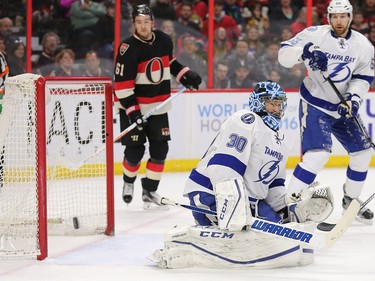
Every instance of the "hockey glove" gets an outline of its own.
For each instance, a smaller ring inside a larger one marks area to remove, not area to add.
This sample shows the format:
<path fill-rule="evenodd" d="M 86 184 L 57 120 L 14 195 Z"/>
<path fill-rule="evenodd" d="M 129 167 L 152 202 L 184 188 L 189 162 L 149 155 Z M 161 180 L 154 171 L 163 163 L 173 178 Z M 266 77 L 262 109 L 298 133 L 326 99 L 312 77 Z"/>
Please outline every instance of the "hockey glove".
<path fill-rule="evenodd" d="M 303 60 L 308 59 L 309 61 L 309 65 L 313 71 L 319 70 L 324 71 L 322 72 L 327 71 L 328 61 L 326 54 L 322 52 L 318 46 L 313 46 L 313 42 L 308 42 L 304 47 L 302 57 Z M 310 47 L 312 47 L 312 51 L 310 51 Z"/>
<path fill-rule="evenodd" d="M 128 116 L 131 124 L 134 123 L 136 124 L 138 130 L 142 131 L 147 122 L 143 120 L 142 115 L 140 111 L 141 110 L 135 110 L 135 111 L 130 112 Z"/>
<path fill-rule="evenodd" d="M 347 117 L 348 118 L 353 117 L 358 115 L 358 113 L 360 105 L 360 99 L 358 95 L 357 94 L 353 94 L 347 93 L 345 96 L 346 104 L 342 103 L 339 104 L 337 110 L 339 114 L 343 117 Z"/>
<path fill-rule="evenodd" d="M 180 82 L 180 83 L 186 87 L 186 88 L 193 89 L 193 88 L 198 90 L 199 88 L 200 83 L 201 85 L 202 80 L 199 74 L 191 70 L 189 70 L 181 77 Z"/>
<path fill-rule="evenodd" d="M 298 193 L 288 194 L 285 197 L 285 201 L 287 205 L 288 209 L 288 218 L 290 222 L 297 222 L 299 223 L 309 221 L 320 222 L 324 220 L 332 213 L 334 204 L 333 200 L 333 196 L 331 192 L 330 187 L 325 185 L 320 185 L 319 182 L 314 182 L 307 188 L 303 190 Z"/>

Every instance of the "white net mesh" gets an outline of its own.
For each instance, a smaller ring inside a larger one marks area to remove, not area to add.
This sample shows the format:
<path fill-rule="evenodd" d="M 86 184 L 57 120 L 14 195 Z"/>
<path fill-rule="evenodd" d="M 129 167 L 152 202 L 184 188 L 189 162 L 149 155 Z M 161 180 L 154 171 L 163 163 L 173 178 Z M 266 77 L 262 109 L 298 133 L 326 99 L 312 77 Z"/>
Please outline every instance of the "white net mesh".
<path fill-rule="evenodd" d="M 47 176 L 47 218 L 49 235 L 75 235 L 100 234 L 105 232 L 108 226 L 108 209 L 110 197 L 107 192 L 108 180 L 113 174 L 107 175 L 106 138 L 109 128 L 106 128 L 106 118 L 105 83 L 93 81 L 45 81 L 46 105 L 46 146 L 38 149 L 36 142 L 36 126 L 37 122 L 35 101 L 36 91 L 34 82 L 39 76 L 29 74 L 10 78 L 7 81 L 3 105 L 3 111 L 0 118 L 1 135 L 0 139 L 2 176 L 0 191 L 0 257 L 35 255 L 39 255 L 38 234 L 38 211 L 37 174 L 39 169 L 45 169 Z M 47 165 L 43 167 L 38 155 L 40 149 L 46 149 Z M 99 149 L 103 149 L 102 153 L 94 153 Z"/>

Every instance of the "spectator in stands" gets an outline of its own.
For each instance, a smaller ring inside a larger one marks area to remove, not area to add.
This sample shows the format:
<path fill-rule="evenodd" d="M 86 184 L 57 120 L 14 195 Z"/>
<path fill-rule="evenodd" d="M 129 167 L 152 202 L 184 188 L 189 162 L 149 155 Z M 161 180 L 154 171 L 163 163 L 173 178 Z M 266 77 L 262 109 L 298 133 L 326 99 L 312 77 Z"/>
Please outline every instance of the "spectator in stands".
<path fill-rule="evenodd" d="M 275 69 L 282 75 L 280 64 L 279 65 L 278 59 L 279 43 L 275 41 L 270 41 L 266 46 L 265 52 L 261 56 L 256 59 L 256 63 L 255 63 L 257 72 L 254 73 L 255 78 L 253 78 L 254 80 L 261 81 L 267 80 L 271 69 Z"/>
<path fill-rule="evenodd" d="M 357 9 L 353 11 L 353 19 L 351 24 L 351 28 L 365 35 L 368 35 L 369 29 L 370 27 L 369 22 L 365 21 L 364 13 L 363 10 L 359 9 Z"/>
<path fill-rule="evenodd" d="M 96 38 L 98 46 L 98 55 L 102 58 L 113 59 L 114 53 L 114 37 L 115 15 L 115 3 L 110 1 L 105 3 L 106 9 L 106 14 L 98 20 L 95 27 L 96 33 L 97 38 Z"/>
<path fill-rule="evenodd" d="M 252 57 L 249 52 L 249 47 L 247 41 L 244 39 L 239 39 L 236 43 L 233 51 L 228 57 L 229 73 L 229 77 L 233 77 L 234 76 L 235 68 L 238 64 L 252 66 L 255 60 Z"/>
<path fill-rule="evenodd" d="M 365 21 L 371 26 L 374 26 L 375 24 L 375 1 L 373 0 L 364 0 L 360 6 L 359 6 L 364 12 Z"/>
<path fill-rule="evenodd" d="M 308 8 L 304 7 L 300 9 L 297 19 L 290 25 L 290 29 L 293 37 L 298 33 L 305 29 L 307 26 L 307 9 Z M 320 22 L 319 17 L 316 11 L 314 10 L 312 10 L 312 24 L 313 26 L 320 25 Z"/>
<path fill-rule="evenodd" d="M 279 0 L 278 5 L 274 6 L 270 6 L 269 14 L 270 24 L 271 24 L 270 31 L 274 34 L 279 34 L 281 26 L 288 25 L 292 24 L 296 19 L 298 16 L 299 9 L 294 5 L 293 4 L 291 0 Z"/>
<path fill-rule="evenodd" d="M 220 27 L 215 30 L 214 35 L 214 59 L 216 60 L 220 60 L 224 59 L 229 55 L 232 48 L 232 44 L 229 42 L 226 29 L 222 27 Z"/>
<path fill-rule="evenodd" d="M 178 37 L 175 29 L 174 22 L 170 20 L 163 20 L 161 24 L 160 29 L 161 30 L 165 33 L 169 35 L 172 40 L 173 44 L 173 52 L 176 56 L 178 53 L 178 48 L 177 37 Z M 173 78 L 175 78 L 174 76 Z"/>
<path fill-rule="evenodd" d="M 6 43 L 5 39 L 1 34 L 0 37 L 0 52 L 5 58 L 6 56 Z"/>
<path fill-rule="evenodd" d="M 5 47 L 2 47 L 1 41 L 2 42 L 4 42 L 4 38 L 3 40 L 1 36 L 0 39 L 0 114 L 2 110 L 2 101 L 5 87 L 4 83 L 9 74 L 9 68 L 6 59 L 5 55 L 3 54 L 1 50 L 4 48 L 5 50 Z"/>
<path fill-rule="evenodd" d="M 178 61 L 183 65 L 188 65 L 191 70 L 196 72 L 202 77 L 207 75 L 207 62 L 199 53 L 199 48 L 197 38 L 194 37 L 188 34 L 183 37 L 182 42 L 182 51 L 179 56 Z M 200 88 L 204 88 L 205 87 L 201 84 Z"/>
<path fill-rule="evenodd" d="M 312 3 L 312 5 L 318 16 L 321 23 L 322 24 L 328 24 L 327 17 L 327 8 L 331 0 L 313 0 Z M 307 6 L 307 0 L 305 0 L 305 6 Z M 355 1 L 350 1 L 353 2 Z"/>
<path fill-rule="evenodd" d="M 168 19 L 173 21 L 177 20 L 177 17 L 176 12 L 173 5 L 170 0 L 156 0 L 152 6 L 151 4 L 151 9 L 152 9 L 156 20 L 159 20 L 159 22 L 165 19 Z"/>
<path fill-rule="evenodd" d="M 247 30 L 245 40 L 247 41 L 248 45 L 248 52 L 251 56 L 253 60 L 254 60 L 262 54 L 264 49 L 264 44 L 261 42 L 257 26 L 252 26 Z"/>
<path fill-rule="evenodd" d="M 299 11 L 297 19 L 290 25 L 290 27 L 292 34 L 293 37 L 298 33 L 305 29 L 307 26 L 307 9 L 308 8 L 304 7 L 299 10 Z"/>
<path fill-rule="evenodd" d="M 286 88 L 291 88 L 298 89 L 303 81 L 305 77 L 306 71 L 304 64 L 297 64 L 292 67 L 287 69 L 289 71 L 285 71 L 285 68 L 281 68 L 281 76 L 282 74 L 281 80 L 283 84 Z"/>
<path fill-rule="evenodd" d="M 215 0 L 214 7 L 214 30 L 215 30 L 219 27 L 223 27 L 227 30 L 228 40 L 233 44 L 241 35 L 240 29 L 239 29 L 235 20 L 229 16 L 224 13 L 223 8 L 223 2 L 220 0 Z M 205 36 L 208 36 L 208 19 L 205 19 L 202 31 Z"/>
<path fill-rule="evenodd" d="M 56 66 L 54 70 L 50 73 L 50 76 L 64 76 L 62 77 L 71 76 L 78 76 L 81 74 L 78 70 L 73 68 L 75 59 L 75 54 L 73 50 L 69 49 L 62 49 L 56 56 L 55 60 L 56 64 Z"/>
<path fill-rule="evenodd" d="M 230 85 L 232 89 L 247 89 L 252 88 L 255 82 L 249 78 L 250 76 L 250 67 L 246 62 L 242 63 L 238 61 L 234 66 L 234 74 L 230 79 Z"/>
<path fill-rule="evenodd" d="M 86 53 L 85 60 L 85 66 L 86 66 L 83 72 L 83 75 L 86 76 L 94 77 L 103 76 L 108 77 L 106 76 L 112 77 L 111 73 L 108 69 L 102 68 L 100 63 L 100 59 L 97 52 L 93 50 L 91 50 Z"/>
<path fill-rule="evenodd" d="M 375 48 L 375 26 L 372 26 L 372 28 L 371 26 L 368 34 L 368 38 L 369 40 L 373 45 Z M 375 85 L 375 82 L 374 83 Z"/>
<path fill-rule="evenodd" d="M 229 89 L 231 88 L 231 84 L 228 75 L 229 71 L 229 67 L 227 63 L 225 61 L 221 60 L 220 60 L 215 64 L 214 79 L 214 83 L 213 87 L 216 89 Z"/>
<path fill-rule="evenodd" d="M 16 41 L 20 40 L 18 36 L 13 32 L 13 22 L 9 17 L 5 17 L 1 19 L 0 20 L 0 34 L 5 40 L 5 42 L 6 48 L 12 44 Z"/>
<path fill-rule="evenodd" d="M 48 3 L 42 3 L 45 1 L 33 1 L 33 3 L 39 3 L 34 6 L 33 4 L 32 23 L 32 32 L 35 36 L 36 35 L 41 38 L 43 34 L 50 30 L 54 30 L 56 28 L 55 21 L 52 16 L 52 11 Z"/>
<path fill-rule="evenodd" d="M 268 80 L 278 83 L 282 82 L 281 81 L 281 77 L 277 69 L 271 69 L 268 77 Z"/>
<path fill-rule="evenodd" d="M 9 76 L 14 76 L 26 73 L 26 55 L 25 48 L 26 50 L 24 43 L 20 40 L 15 42 L 10 46 L 9 45 L 9 50 L 8 54 L 7 61 L 9 68 Z"/>
<path fill-rule="evenodd" d="M 178 35 L 181 35 L 185 33 L 189 33 L 194 35 L 195 36 L 199 36 L 201 30 L 203 26 L 203 21 L 199 16 L 194 13 L 192 4 L 187 1 L 185 1 L 181 3 L 180 15 L 177 20 L 177 22 L 176 31 Z"/>
<path fill-rule="evenodd" d="M 100 3 L 89 0 L 83 0 L 81 1 L 73 2 L 71 6 L 71 13 L 70 20 L 73 28 L 73 32 L 71 40 L 72 47 L 74 51 L 78 58 L 83 58 L 86 52 L 91 49 L 96 41 L 95 27 L 100 18 L 106 14 L 106 10 L 104 6 Z"/>
<path fill-rule="evenodd" d="M 74 1 L 75 2 L 79 0 L 59 0 L 59 4 L 64 10 L 64 16 L 65 18 L 69 18 L 69 17 L 71 13 L 71 7 Z"/>
<path fill-rule="evenodd" d="M 60 39 L 58 35 L 54 32 L 46 32 L 43 37 L 41 42 L 43 50 L 41 54 L 39 56 L 34 66 L 37 70 L 35 71 L 39 74 L 44 75 L 49 75 L 54 68 L 55 59 L 56 51 L 60 43 Z"/>
<path fill-rule="evenodd" d="M 224 5 L 223 9 L 226 15 L 227 15 L 233 18 L 236 22 L 241 32 L 244 27 L 244 24 L 242 16 L 241 8 L 238 4 L 237 0 L 224 0 Z"/>
<path fill-rule="evenodd" d="M 291 26 L 287 25 L 282 27 L 281 26 L 280 37 L 279 41 L 281 42 L 286 41 L 292 38 L 293 38 L 292 32 L 290 27 Z"/>
<path fill-rule="evenodd" d="M 200 18 L 202 21 L 207 18 L 206 17 L 208 12 L 208 7 L 205 1 L 199 0 L 184 0 L 177 4 L 176 9 L 175 7 L 177 17 L 180 17 L 180 11 L 182 4 L 182 3 L 187 2 L 191 3 L 193 7 L 194 14 L 195 14 L 200 17 Z"/>
<path fill-rule="evenodd" d="M 257 27 L 259 35 L 263 36 L 268 32 L 269 28 L 269 21 L 268 17 L 263 16 L 262 11 L 262 6 L 260 3 L 256 3 L 251 10 L 251 17 L 248 21 L 246 25 L 246 27 L 247 31 L 250 27 Z"/>

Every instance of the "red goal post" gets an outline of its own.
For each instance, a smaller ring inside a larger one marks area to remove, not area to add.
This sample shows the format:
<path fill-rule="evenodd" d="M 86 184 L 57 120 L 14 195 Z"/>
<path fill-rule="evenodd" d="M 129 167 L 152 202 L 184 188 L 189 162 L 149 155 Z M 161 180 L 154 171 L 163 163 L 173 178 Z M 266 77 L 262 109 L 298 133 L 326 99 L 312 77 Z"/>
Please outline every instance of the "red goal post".
<path fill-rule="evenodd" d="M 49 235 L 80 235 L 99 234 L 114 235 L 114 207 L 113 140 L 113 106 L 112 83 L 110 77 L 44 77 L 32 74 L 25 74 L 8 78 L 5 83 L 5 93 L 3 101 L 3 111 L 0 116 L 0 259 L 20 257 L 37 257 L 40 261 L 48 256 L 47 242 Z M 83 165 L 73 168 L 77 163 L 89 158 Z M 96 153 L 100 148 L 102 153 Z"/>

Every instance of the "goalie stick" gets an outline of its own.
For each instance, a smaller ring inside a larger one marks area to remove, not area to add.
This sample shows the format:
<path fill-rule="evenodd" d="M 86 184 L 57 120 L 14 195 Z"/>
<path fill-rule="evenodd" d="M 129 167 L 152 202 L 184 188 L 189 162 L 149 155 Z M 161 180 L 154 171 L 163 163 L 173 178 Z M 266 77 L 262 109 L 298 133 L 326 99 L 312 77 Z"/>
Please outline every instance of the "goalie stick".
<path fill-rule="evenodd" d="M 324 223 L 318 224 L 317 231 L 311 232 L 307 232 L 293 226 L 289 226 L 288 224 L 279 224 L 258 218 L 254 218 L 248 229 L 269 234 L 287 239 L 291 239 L 295 241 L 299 241 L 308 245 L 318 248 L 328 248 L 334 245 L 341 237 L 343 235 L 354 220 L 361 207 L 357 200 L 352 200 L 352 201 L 345 213 L 337 223 L 330 230 L 319 229 L 319 225 Z M 218 214 L 214 211 L 176 202 L 164 197 L 159 200 L 162 205 L 168 205 L 181 207 L 192 211 L 210 215 L 216 215 Z M 369 198 L 365 203 L 368 204 L 373 198 L 375 195 Z"/>
<path fill-rule="evenodd" d="M 321 230 L 322 231 L 330 231 L 337 225 L 335 224 L 322 222 L 317 225 L 317 229 Z M 363 208 L 374 198 L 375 198 L 375 193 L 373 193 L 367 200 L 360 205 L 360 207 L 359 211 Z"/>
<path fill-rule="evenodd" d="M 359 128 L 363 134 L 366 139 L 373 149 L 375 149 L 375 145 L 367 131 L 362 122 L 357 116 L 352 116 L 352 117 Z M 343 96 L 334 84 L 332 80 L 329 76 L 322 73 L 322 75 L 327 82 L 328 80 L 328 82 L 342 103 L 349 108 L 349 106 L 347 102 Z"/>
<path fill-rule="evenodd" d="M 64 159 L 60 161 L 63 162 L 63 166 L 70 168 L 68 169 L 77 170 L 89 160 L 95 157 L 101 153 L 105 150 L 106 146 L 105 145 L 100 148 L 96 150 L 93 154 L 77 163 L 71 163 Z M 149 117 L 153 115 L 159 110 L 169 103 L 178 96 L 183 93 L 186 89 L 186 87 L 181 87 L 177 93 L 171 96 L 160 104 L 151 110 L 142 117 L 143 121 L 146 121 Z M 114 143 L 121 139 L 124 136 L 131 131 L 137 126 L 136 123 L 132 123 L 132 124 L 122 131 L 119 135 L 115 137 L 113 141 Z"/>

